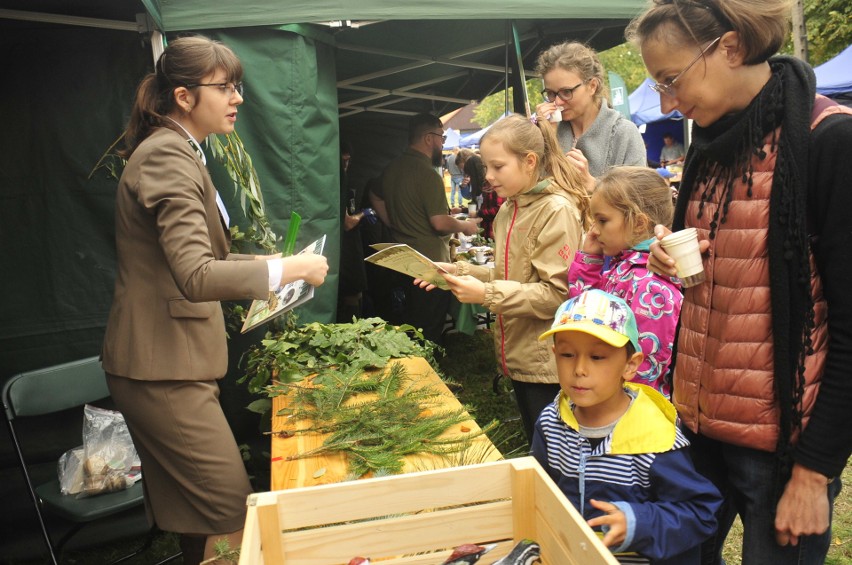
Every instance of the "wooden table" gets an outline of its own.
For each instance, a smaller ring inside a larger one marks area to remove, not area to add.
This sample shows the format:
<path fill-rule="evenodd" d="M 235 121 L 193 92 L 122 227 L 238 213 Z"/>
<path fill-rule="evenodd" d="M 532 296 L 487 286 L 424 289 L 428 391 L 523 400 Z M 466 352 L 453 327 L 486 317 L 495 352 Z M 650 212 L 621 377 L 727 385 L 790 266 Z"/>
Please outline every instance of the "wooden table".
<path fill-rule="evenodd" d="M 338 453 L 288 460 L 292 456 L 320 447 L 329 434 L 307 433 L 291 433 L 296 430 L 310 428 L 311 422 L 301 421 L 294 424 L 284 417 L 276 415 L 287 406 L 289 397 L 280 396 L 273 398 L 272 431 L 288 434 L 273 434 L 271 445 L 271 490 L 278 490 L 340 482 L 348 476 L 347 456 Z M 462 406 L 424 358 L 413 357 L 394 361 L 402 363 L 411 379 L 415 381 L 417 386 L 428 386 L 441 393 L 444 400 L 441 405 L 448 410 L 458 409 Z M 453 464 L 441 456 L 429 454 L 405 457 L 404 473 L 449 467 Z M 476 462 L 497 461 L 504 458 L 484 434 L 471 441 L 471 452 L 478 454 Z M 443 437 L 470 435 L 480 432 L 480 428 L 472 418 L 446 431 Z"/>

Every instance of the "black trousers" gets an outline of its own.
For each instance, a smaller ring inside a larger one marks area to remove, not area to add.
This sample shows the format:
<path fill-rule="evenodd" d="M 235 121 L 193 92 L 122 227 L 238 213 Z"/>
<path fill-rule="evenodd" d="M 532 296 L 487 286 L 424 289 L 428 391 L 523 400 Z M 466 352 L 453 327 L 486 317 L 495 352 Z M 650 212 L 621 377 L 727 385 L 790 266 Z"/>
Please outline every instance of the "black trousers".
<path fill-rule="evenodd" d="M 557 383 L 531 383 L 512 380 L 512 383 L 520 413 L 521 419 L 528 442 L 531 444 L 533 435 L 535 422 L 542 411 L 547 405 L 553 402 L 560 390 L 560 385 Z"/>
<path fill-rule="evenodd" d="M 404 321 L 416 327 L 422 328 L 424 337 L 439 345 L 443 345 L 443 330 L 451 298 L 451 292 L 437 289 L 428 292 L 412 284 L 410 277 L 406 291 L 406 299 Z"/>

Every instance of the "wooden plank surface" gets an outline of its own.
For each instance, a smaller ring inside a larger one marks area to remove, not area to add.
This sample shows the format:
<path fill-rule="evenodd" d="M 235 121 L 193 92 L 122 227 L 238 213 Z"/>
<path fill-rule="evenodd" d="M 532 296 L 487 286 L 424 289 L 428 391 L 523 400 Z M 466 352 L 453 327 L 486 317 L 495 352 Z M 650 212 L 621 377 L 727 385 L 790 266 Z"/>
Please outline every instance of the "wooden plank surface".
<path fill-rule="evenodd" d="M 321 447 L 328 434 L 306 433 L 292 433 L 310 427 L 312 422 L 304 421 L 294 423 L 277 414 L 288 406 L 289 397 L 280 396 L 273 398 L 272 438 L 271 445 L 271 490 L 279 490 L 339 482 L 348 478 L 348 468 L 346 457 L 341 454 L 328 454 L 303 458 L 293 458 L 299 454 Z M 440 392 L 442 401 L 438 409 L 457 410 L 462 406 L 425 359 L 416 357 L 398 360 L 406 369 L 408 376 L 417 386 L 428 387 Z M 457 464 L 457 457 L 446 458 L 430 454 L 406 457 L 403 472 L 423 471 L 444 468 Z M 483 435 L 472 440 L 469 452 L 476 462 L 497 461 L 503 457 L 488 439 Z M 481 430 L 472 418 L 447 431 L 442 437 L 473 435 Z"/>

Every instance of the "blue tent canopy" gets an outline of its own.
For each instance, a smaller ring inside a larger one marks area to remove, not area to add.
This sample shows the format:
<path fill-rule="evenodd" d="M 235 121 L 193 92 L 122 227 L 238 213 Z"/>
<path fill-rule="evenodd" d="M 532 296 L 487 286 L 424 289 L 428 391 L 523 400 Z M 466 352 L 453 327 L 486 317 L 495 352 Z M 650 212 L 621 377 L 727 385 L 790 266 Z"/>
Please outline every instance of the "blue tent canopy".
<path fill-rule="evenodd" d="M 447 128 L 445 131 L 446 139 L 443 145 L 443 149 L 448 150 L 454 149 L 456 147 L 460 147 L 459 143 L 460 141 L 460 133 L 458 130 L 451 128 Z"/>
<path fill-rule="evenodd" d="M 678 120 L 683 116 L 677 111 L 673 111 L 666 114 L 661 114 L 659 95 L 648 86 L 655 83 L 650 78 L 646 78 L 638 88 L 629 95 L 629 105 L 631 112 L 631 119 L 637 126 L 673 118 Z"/>
<path fill-rule="evenodd" d="M 816 75 L 816 91 L 821 94 L 828 96 L 844 93 L 848 93 L 852 92 L 852 44 L 835 57 L 813 69 Z"/>
<path fill-rule="evenodd" d="M 661 113 L 659 94 L 653 91 L 649 86 L 654 83 L 650 78 L 646 78 L 629 96 L 629 105 L 631 112 L 631 119 L 640 129 L 646 148 L 647 155 L 651 161 L 658 161 L 663 144 L 662 135 L 669 133 L 680 143 L 684 143 L 684 133 L 682 124 L 683 116 L 677 111 L 673 111 L 666 114 Z"/>

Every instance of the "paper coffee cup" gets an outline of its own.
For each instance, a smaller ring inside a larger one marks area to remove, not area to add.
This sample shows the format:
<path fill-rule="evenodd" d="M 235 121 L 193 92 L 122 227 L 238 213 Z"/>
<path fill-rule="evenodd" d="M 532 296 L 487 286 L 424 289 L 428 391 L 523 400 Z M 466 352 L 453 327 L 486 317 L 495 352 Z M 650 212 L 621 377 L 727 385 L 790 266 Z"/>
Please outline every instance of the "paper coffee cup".
<path fill-rule="evenodd" d="M 475 251 L 475 261 L 480 264 L 484 264 L 486 262 L 486 258 L 485 249 L 479 248 L 478 247 Z"/>
<path fill-rule="evenodd" d="M 698 233 L 696 228 L 688 228 L 665 236 L 660 242 L 661 246 L 666 253 L 675 260 L 675 266 L 677 270 L 677 276 L 681 281 L 683 287 L 688 288 L 704 282 L 705 278 L 702 259 L 698 241 Z"/>

